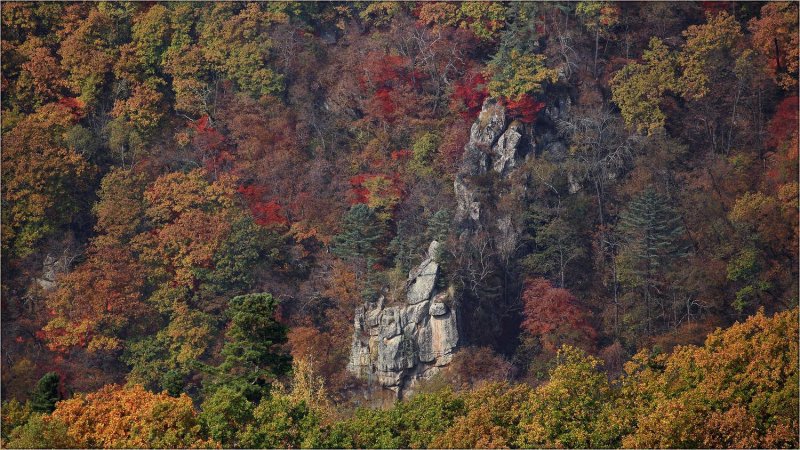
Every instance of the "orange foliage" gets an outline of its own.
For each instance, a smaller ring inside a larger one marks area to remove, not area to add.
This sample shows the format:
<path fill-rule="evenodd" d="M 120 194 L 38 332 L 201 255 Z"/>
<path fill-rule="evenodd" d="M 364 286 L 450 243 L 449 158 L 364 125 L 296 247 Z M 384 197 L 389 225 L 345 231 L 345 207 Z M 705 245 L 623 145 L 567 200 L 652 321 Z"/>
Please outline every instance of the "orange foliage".
<path fill-rule="evenodd" d="M 77 201 L 76 195 L 84 190 L 95 170 L 78 151 L 64 146 L 63 135 L 75 122 L 75 110 L 59 103 L 50 103 L 40 108 L 34 113 L 26 117 L 9 132 L 3 134 L 2 168 L 3 218 L 3 246 L 5 250 L 15 239 L 18 250 L 22 254 L 32 250 L 32 246 L 59 226 L 70 221 Z"/>
<path fill-rule="evenodd" d="M 64 72 L 48 48 L 44 47 L 37 47 L 30 51 L 29 59 L 26 63 L 22 64 L 22 69 L 26 71 L 31 77 L 34 90 L 40 97 L 46 100 L 51 100 L 60 97 L 61 92 L 66 86 Z"/>
<path fill-rule="evenodd" d="M 800 36 L 798 30 L 798 5 L 793 2 L 768 2 L 762 6 L 759 18 L 753 18 L 749 24 L 754 45 L 761 53 L 769 58 L 769 68 L 779 85 L 790 91 L 797 86 L 798 69 L 800 53 Z"/>
<path fill-rule="evenodd" d="M 185 394 L 175 398 L 165 393 L 154 394 L 137 385 L 130 387 L 107 385 L 99 391 L 58 403 L 52 417 L 68 425 L 67 433 L 83 448 L 208 448 L 215 447 L 216 443 L 200 438 L 200 427 L 191 399 Z"/>
<path fill-rule="evenodd" d="M 531 388 L 524 384 L 510 386 L 504 383 L 490 383 L 467 394 L 465 402 L 469 412 L 465 415 L 457 418 L 450 428 L 431 442 L 431 448 L 508 448 L 515 444 L 515 432 L 519 425 L 522 415 L 519 406 L 527 400 L 531 393 Z"/>
<path fill-rule="evenodd" d="M 143 286 L 142 274 L 144 270 L 127 250 L 119 247 L 91 248 L 88 260 L 60 280 L 58 289 L 47 298 L 47 306 L 53 316 L 43 330 L 50 349 L 56 351 L 66 351 L 72 347 L 83 347 L 91 352 L 117 350 L 121 344 L 119 334 L 129 324 L 143 319 L 149 310 L 141 297 L 140 291 Z"/>
<path fill-rule="evenodd" d="M 235 212 L 233 201 L 234 193 L 233 178 L 224 176 L 213 183 L 206 182 L 204 170 L 199 169 L 188 173 L 171 173 L 161 177 L 148 187 L 144 194 L 147 205 L 145 213 L 157 227 L 152 232 L 141 235 L 137 238 L 137 244 L 141 249 L 143 259 L 156 266 L 165 266 L 168 273 L 174 277 L 175 282 L 188 287 L 193 287 L 196 280 L 195 268 L 212 268 L 214 255 L 229 233 Z"/>

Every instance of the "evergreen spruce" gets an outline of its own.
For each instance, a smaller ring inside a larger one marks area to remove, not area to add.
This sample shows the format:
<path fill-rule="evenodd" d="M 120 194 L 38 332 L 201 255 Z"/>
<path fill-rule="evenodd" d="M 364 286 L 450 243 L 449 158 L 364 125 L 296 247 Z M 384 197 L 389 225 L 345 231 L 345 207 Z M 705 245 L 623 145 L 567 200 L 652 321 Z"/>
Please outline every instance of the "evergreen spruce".
<path fill-rule="evenodd" d="M 60 378 L 58 374 L 54 372 L 48 372 L 38 381 L 34 390 L 31 395 L 30 402 L 31 410 L 35 412 L 50 413 L 55 409 L 55 405 L 61 398 L 58 389 Z"/>
<path fill-rule="evenodd" d="M 343 219 L 342 232 L 334 237 L 333 241 L 334 245 L 333 252 L 342 259 L 350 261 L 361 260 L 365 272 L 377 259 L 377 245 L 384 236 L 384 228 L 372 209 L 362 203 L 354 206 L 345 214 Z"/>
<path fill-rule="evenodd" d="M 230 324 L 226 334 L 226 343 L 221 351 L 224 361 L 216 370 L 217 375 L 214 386 L 228 386 L 241 391 L 251 401 L 257 401 L 267 395 L 272 381 L 279 376 L 286 374 L 290 370 L 291 357 L 277 347 L 287 341 L 287 328 L 274 319 L 278 303 L 270 294 L 262 293 L 237 296 L 230 300 L 227 313 L 230 318 Z"/>
<path fill-rule="evenodd" d="M 666 291 L 667 285 L 666 280 L 676 261 L 689 253 L 683 237 L 685 231 L 680 218 L 674 209 L 669 206 L 668 199 L 651 188 L 647 188 L 629 203 L 627 209 L 622 215 L 618 230 L 622 236 L 624 244 L 620 253 L 621 277 L 623 281 L 642 295 L 644 299 L 645 328 L 648 334 L 652 333 L 655 316 L 654 307 Z"/>

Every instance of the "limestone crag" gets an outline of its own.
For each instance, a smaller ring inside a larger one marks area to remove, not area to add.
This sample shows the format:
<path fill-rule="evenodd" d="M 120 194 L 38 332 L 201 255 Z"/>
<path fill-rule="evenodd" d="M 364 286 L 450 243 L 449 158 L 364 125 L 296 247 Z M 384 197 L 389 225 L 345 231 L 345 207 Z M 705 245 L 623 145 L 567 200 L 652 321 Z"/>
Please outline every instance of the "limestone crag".
<path fill-rule="evenodd" d="M 535 124 L 526 125 L 516 120 L 509 121 L 505 107 L 494 99 L 487 98 L 477 119 L 470 130 L 470 139 L 465 146 L 463 157 L 454 181 L 454 190 L 457 203 L 455 221 L 463 228 L 480 227 L 481 204 L 476 195 L 475 179 L 486 174 L 491 170 L 506 178 L 510 175 L 523 159 L 532 154 L 543 153 L 556 159 L 563 159 L 566 155 L 566 145 L 563 138 L 558 134 L 556 123 L 566 117 L 570 110 L 571 102 L 569 95 L 563 95 L 554 99 L 541 113 Z"/>
<path fill-rule="evenodd" d="M 493 170 L 503 175 L 512 169 L 516 167 L 517 159 L 517 153 L 521 139 L 522 139 L 523 127 L 521 123 L 517 121 L 513 121 L 502 135 L 498 138 L 497 142 L 492 148 L 492 154 L 496 156 L 493 165 Z"/>
<path fill-rule="evenodd" d="M 450 362 L 460 342 L 457 306 L 461 299 L 454 299 L 454 288 L 443 289 L 437 282 L 441 276 L 437 257 L 439 242 L 430 243 L 426 259 L 409 272 L 404 302 L 399 305 L 387 305 L 384 296 L 357 308 L 354 323 L 355 328 L 348 370 L 369 382 L 391 390 L 401 398 L 418 380 L 428 378 Z M 501 199 L 510 188 L 513 175 L 524 159 L 538 150 L 566 155 L 566 148 L 554 125 L 569 111 L 569 96 L 564 96 L 546 108 L 534 125 L 508 119 L 505 107 L 493 98 L 486 99 L 470 133 L 454 183 L 456 202 L 455 223 L 462 242 L 479 229 L 491 232 L 497 248 L 501 253 L 510 255 L 516 247 L 519 233 L 510 217 L 500 216 L 489 222 L 490 214 L 481 212 L 493 210 L 493 206 L 486 197 L 479 195 L 488 175 L 494 174 L 504 180 L 504 186 L 496 193 Z"/>
<path fill-rule="evenodd" d="M 434 240 L 430 245 L 427 258 L 410 272 L 407 284 L 407 295 L 404 303 L 400 305 L 386 306 L 383 296 L 376 303 L 367 303 L 357 309 L 354 323 L 355 329 L 348 370 L 362 378 L 377 382 L 380 386 L 391 389 L 399 396 L 417 380 L 430 377 L 442 366 L 449 363 L 458 344 L 457 313 L 447 305 L 452 296 L 448 291 L 436 292 L 436 282 L 439 275 L 439 266 L 435 259 L 439 243 Z"/>

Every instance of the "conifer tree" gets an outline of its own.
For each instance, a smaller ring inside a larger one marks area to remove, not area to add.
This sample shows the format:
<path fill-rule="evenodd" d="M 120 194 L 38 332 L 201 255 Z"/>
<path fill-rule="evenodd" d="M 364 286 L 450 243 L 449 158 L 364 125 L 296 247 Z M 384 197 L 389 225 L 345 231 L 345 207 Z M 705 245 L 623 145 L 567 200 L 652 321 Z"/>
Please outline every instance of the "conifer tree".
<path fill-rule="evenodd" d="M 229 386 L 242 392 L 250 401 L 257 401 L 268 393 L 271 382 L 277 377 L 289 371 L 291 358 L 276 347 L 287 341 L 286 327 L 275 320 L 275 312 L 279 302 L 268 293 L 239 295 L 231 300 L 227 311 L 231 320 L 226 336 L 226 342 L 221 352 L 224 362 L 216 368 L 217 376 L 215 385 Z"/>
<path fill-rule="evenodd" d="M 335 236 L 333 240 L 333 253 L 344 260 L 354 265 L 357 274 L 366 277 L 368 285 L 363 295 L 369 296 L 375 292 L 371 289 L 374 279 L 373 266 L 380 260 L 379 253 L 379 245 L 385 234 L 385 223 L 380 220 L 373 210 L 363 203 L 353 206 L 345 215 L 343 219 L 342 232 Z"/>
<path fill-rule="evenodd" d="M 55 405 L 61 398 L 58 389 L 60 378 L 58 374 L 54 372 L 48 372 L 38 381 L 34 390 L 31 395 L 30 404 L 31 410 L 35 412 L 50 413 L 55 409 Z"/>
<path fill-rule="evenodd" d="M 650 186 L 630 202 L 619 223 L 618 230 L 622 236 L 624 243 L 620 253 L 621 280 L 643 297 L 646 319 L 645 327 L 648 333 L 652 332 L 654 316 L 653 307 L 668 286 L 666 281 L 669 273 L 677 259 L 687 255 L 688 249 L 683 240 L 684 228 L 678 215 L 669 205 L 667 199 Z"/>

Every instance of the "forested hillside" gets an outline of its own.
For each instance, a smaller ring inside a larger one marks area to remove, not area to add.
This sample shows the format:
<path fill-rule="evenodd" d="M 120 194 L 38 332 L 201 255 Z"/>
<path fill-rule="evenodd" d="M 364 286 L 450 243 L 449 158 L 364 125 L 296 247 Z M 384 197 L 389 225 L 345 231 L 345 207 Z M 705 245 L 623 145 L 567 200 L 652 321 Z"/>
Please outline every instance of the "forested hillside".
<path fill-rule="evenodd" d="M 798 4 L 777 2 L 574 2 L 566 3 L 430 2 L 232 3 L 168 2 L 2 3 L 2 443 L 15 447 L 798 447 Z"/>

